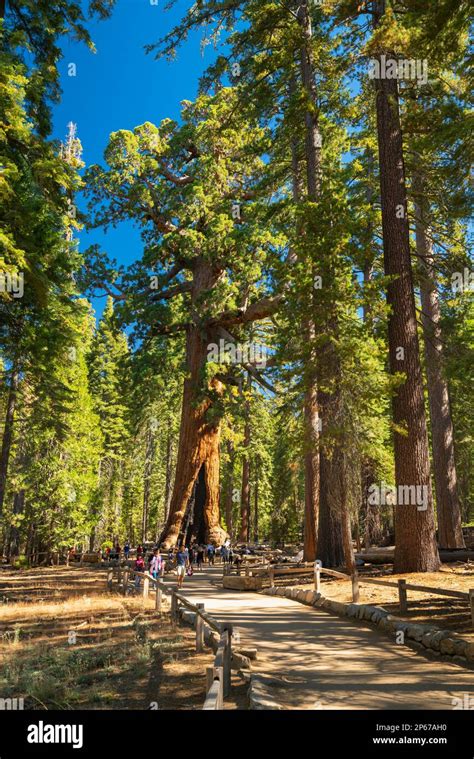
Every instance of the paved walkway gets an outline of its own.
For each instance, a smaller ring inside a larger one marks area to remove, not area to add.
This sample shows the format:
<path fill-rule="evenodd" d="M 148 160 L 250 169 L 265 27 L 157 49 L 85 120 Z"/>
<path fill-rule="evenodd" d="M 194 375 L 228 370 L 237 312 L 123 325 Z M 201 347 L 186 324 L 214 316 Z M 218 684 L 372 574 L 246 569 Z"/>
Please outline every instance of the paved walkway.
<path fill-rule="evenodd" d="M 474 699 L 474 672 L 461 666 L 426 657 L 414 650 L 402 645 L 362 621 L 348 620 L 321 609 L 307 606 L 285 598 L 224 589 L 220 586 L 222 567 L 216 566 L 186 578 L 183 593 L 194 602 L 203 602 L 207 611 L 220 621 L 231 622 L 240 637 L 240 645 L 258 648 L 258 660 L 252 663 L 252 670 L 272 677 L 271 694 L 277 702 L 291 709 L 452 709 L 454 698 L 462 699 L 466 693 Z"/>

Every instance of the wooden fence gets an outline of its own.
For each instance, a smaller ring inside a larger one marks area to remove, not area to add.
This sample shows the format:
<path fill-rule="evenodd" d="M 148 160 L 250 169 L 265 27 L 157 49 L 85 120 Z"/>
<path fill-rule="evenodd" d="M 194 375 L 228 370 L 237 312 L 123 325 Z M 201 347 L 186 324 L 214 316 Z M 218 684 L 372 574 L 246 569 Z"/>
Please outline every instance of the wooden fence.
<path fill-rule="evenodd" d="M 465 600 L 470 608 L 472 626 L 474 627 L 474 588 L 466 592 L 457 591 L 441 588 L 434 588 L 430 586 L 420 585 L 409 583 L 403 579 L 392 581 L 363 577 L 365 578 L 359 579 L 359 583 L 378 585 L 397 588 L 398 590 L 400 612 L 405 613 L 408 611 L 408 597 L 407 592 L 408 590 L 416 592 L 429 593 L 436 595 L 457 599 Z"/>
<path fill-rule="evenodd" d="M 194 604 L 182 594 L 167 585 L 160 579 L 156 579 L 147 572 L 137 572 L 128 567 L 108 567 L 107 574 L 107 586 L 109 590 L 113 590 L 113 583 L 115 576 L 121 592 L 125 595 L 129 592 L 131 578 L 138 578 L 142 596 L 147 600 L 154 585 L 155 596 L 155 611 L 162 612 L 163 594 L 170 597 L 171 617 L 173 624 L 178 624 L 181 606 L 195 613 L 196 647 L 196 653 L 202 653 L 205 648 L 205 625 L 220 636 L 213 666 L 206 668 L 206 697 L 203 710 L 220 710 L 224 708 L 224 699 L 230 695 L 231 681 L 232 641 L 233 628 L 230 624 L 217 622 L 205 612 L 205 603 Z"/>
<path fill-rule="evenodd" d="M 315 563 L 310 562 L 283 566 L 265 564 L 260 566 L 242 567 L 225 571 L 224 574 L 244 574 L 248 576 L 259 576 L 268 578 L 270 587 L 275 587 L 275 578 L 306 575 L 314 576 L 314 587 L 317 592 L 321 593 L 321 573 L 339 579 L 350 580 L 352 585 L 352 598 L 354 603 L 358 603 L 360 597 L 359 584 L 370 584 L 397 588 L 398 590 L 400 612 L 405 614 L 408 610 L 408 598 L 407 591 L 429 593 L 450 598 L 465 600 L 470 609 L 472 624 L 474 628 L 474 589 L 465 592 L 409 583 L 403 579 L 393 581 L 375 578 L 360 577 L 356 569 L 352 574 L 345 573 L 323 567 L 321 561 L 317 560 Z"/>

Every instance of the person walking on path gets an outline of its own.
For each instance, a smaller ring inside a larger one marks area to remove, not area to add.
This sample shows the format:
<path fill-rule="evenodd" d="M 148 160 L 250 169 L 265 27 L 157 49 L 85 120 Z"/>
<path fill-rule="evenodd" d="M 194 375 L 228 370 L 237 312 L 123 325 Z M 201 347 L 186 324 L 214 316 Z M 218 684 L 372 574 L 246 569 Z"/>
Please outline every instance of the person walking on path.
<path fill-rule="evenodd" d="M 162 564 L 162 558 L 160 554 L 158 549 L 155 549 L 149 564 L 150 569 L 150 573 L 156 580 L 160 576 L 161 572 Z"/>
<path fill-rule="evenodd" d="M 136 573 L 144 573 L 145 569 L 145 564 L 143 556 L 139 555 L 136 560 L 134 568 Z M 135 574 L 135 588 L 138 589 L 140 585 L 140 574 Z"/>
<path fill-rule="evenodd" d="M 182 588 L 184 580 L 186 574 L 186 570 L 189 564 L 188 554 L 184 546 L 181 546 L 178 551 L 176 556 L 177 574 L 177 579 L 178 589 Z"/>
<path fill-rule="evenodd" d="M 196 555 L 197 569 L 202 572 L 202 566 L 204 559 L 204 548 L 202 545 L 198 545 L 196 551 Z"/>
<path fill-rule="evenodd" d="M 221 547 L 221 551 L 220 552 L 223 564 L 225 565 L 227 564 L 228 554 L 228 550 L 226 545 L 225 544 Z"/>
<path fill-rule="evenodd" d="M 127 540 L 124 545 L 124 557 L 127 562 L 129 558 L 130 548 L 130 544 L 128 540 Z"/>
<path fill-rule="evenodd" d="M 207 548 L 207 552 L 209 565 L 214 565 L 215 549 L 213 545 L 212 544 L 208 544 Z"/>

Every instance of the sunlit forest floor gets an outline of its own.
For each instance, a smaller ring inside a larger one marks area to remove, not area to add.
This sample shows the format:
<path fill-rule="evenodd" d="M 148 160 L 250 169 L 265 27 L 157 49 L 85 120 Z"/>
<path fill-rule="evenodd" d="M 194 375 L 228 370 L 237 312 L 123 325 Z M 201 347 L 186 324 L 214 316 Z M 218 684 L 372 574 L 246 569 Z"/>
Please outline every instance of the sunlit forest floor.
<path fill-rule="evenodd" d="M 30 570 L 0 570 L 0 654 L 0 691 L 3 698 L 25 698 L 25 709 L 201 709 L 205 699 L 205 670 L 212 664 L 213 656 L 210 650 L 202 654 L 195 654 L 195 636 L 191 628 L 171 626 L 168 613 L 156 616 L 151 599 L 145 606 L 141 597 L 125 598 L 105 592 L 106 575 L 104 571 L 58 567 Z M 235 700 L 228 703 L 228 708 L 243 708 L 241 689 L 237 688 Z"/>
<path fill-rule="evenodd" d="M 360 603 L 379 605 L 396 616 L 400 616 L 397 588 L 363 584 L 364 575 L 373 578 L 381 578 L 385 576 L 389 580 L 405 579 L 408 583 L 458 591 L 467 592 L 474 587 L 474 562 L 458 563 L 443 565 L 440 571 L 432 573 L 412 573 L 400 575 L 392 574 L 391 566 L 381 566 L 360 572 Z M 430 624 L 455 631 L 474 642 L 474 634 L 468 602 L 423 592 L 417 592 L 408 590 L 408 612 L 402 617 L 417 623 Z M 352 602 L 351 581 L 322 579 L 322 594 L 331 599 L 344 602 Z M 298 587 L 312 589 L 313 585 L 302 585 L 298 582 Z"/>

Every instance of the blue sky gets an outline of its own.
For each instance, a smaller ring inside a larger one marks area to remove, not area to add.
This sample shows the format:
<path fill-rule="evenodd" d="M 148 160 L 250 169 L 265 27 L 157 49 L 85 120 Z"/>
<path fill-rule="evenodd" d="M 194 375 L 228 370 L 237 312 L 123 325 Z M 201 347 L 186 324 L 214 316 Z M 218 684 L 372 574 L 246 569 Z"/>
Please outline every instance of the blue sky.
<path fill-rule="evenodd" d="M 69 120 L 77 124 L 78 134 L 83 146 L 83 160 L 88 165 L 102 161 L 109 134 L 119 129 L 129 129 L 146 121 L 158 123 L 163 117 L 179 118 L 181 100 L 192 99 L 196 96 L 199 78 L 217 54 L 211 46 L 206 46 L 202 54 L 200 44 L 202 33 L 193 33 L 179 51 L 175 61 L 155 60 L 152 54 L 145 54 L 144 45 L 154 43 L 176 24 L 190 5 L 189 0 L 179 0 L 171 11 L 164 10 L 167 0 L 158 0 L 159 5 L 152 5 L 150 0 L 118 0 L 111 18 L 106 21 L 89 23 L 88 27 L 97 49 L 95 54 L 90 52 L 84 44 L 66 41 L 63 47 L 64 56 L 59 66 L 61 75 L 62 99 L 60 104 L 54 108 L 54 138 L 64 139 Z M 105 234 L 100 231 L 79 234 L 81 250 L 93 243 L 99 243 L 110 255 L 122 263 L 129 263 L 141 255 L 141 241 L 137 230 L 130 224 L 122 224 L 116 229 L 111 229 Z M 93 299 L 96 310 L 99 316 L 106 299 Z M 68 76 L 68 67 L 73 62 L 76 67 L 76 76 Z"/>

